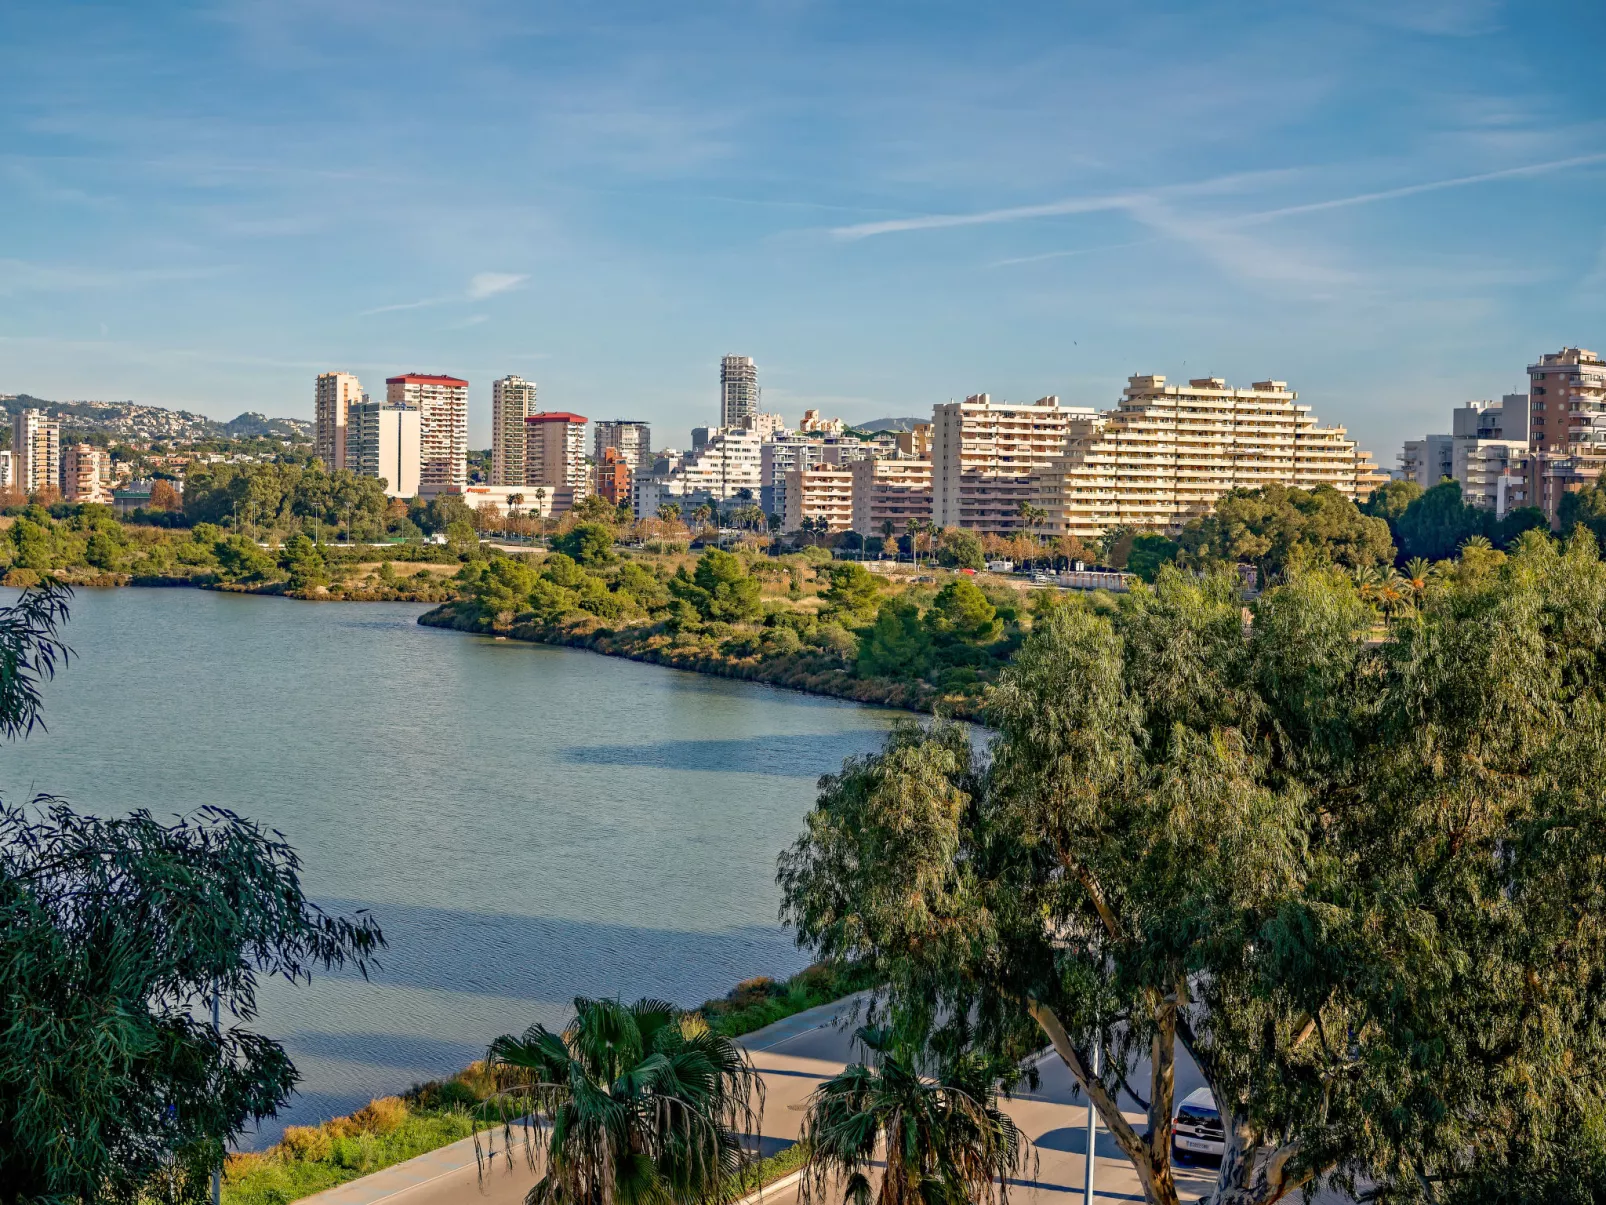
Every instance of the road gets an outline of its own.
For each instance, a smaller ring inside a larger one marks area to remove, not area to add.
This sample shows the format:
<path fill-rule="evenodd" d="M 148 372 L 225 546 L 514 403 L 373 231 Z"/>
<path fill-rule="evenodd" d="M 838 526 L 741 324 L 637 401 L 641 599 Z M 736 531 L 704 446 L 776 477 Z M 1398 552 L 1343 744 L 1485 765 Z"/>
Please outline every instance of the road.
<path fill-rule="evenodd" d="M 802 1119 L 801 1105 L 811 1091 L 855 1056 L 852 1037 L 855 1000 L 808 1011 L 751 1034 L 744 1041 L 765 1085 L 764 1154 L 774 1153 L 797 1139 Z M 517 1154 L 510 1169 L 501 1157 L 481 1181 L 471 1141 L 465 1141 L 306 1199 L 309 1205 L 446 1205 L 472 1201 L 487 1205 L 519 1205 L 535 1177 Z M 1039 1089 L 1004 1102 L 1007 1111 L 1034 1145 L 1032 1165 L 1011 1187 L 1011 1200 L 1018 1205 L 1072 1205 L 1082 1199 L 1086 1114 L 1069 1072 L 1052 1056 L 1041 1063 Z M 1136 1174 L 1102 1129 L 1095 1149 L 1097 1202 L 1142 1201 Z M 1213 1170 L 1178 1168 L 1178 1185 L 1183 1201 L 1194 1201 L 1214 1186 Z M 1178 1057 L 1177 1099 L 1199 1086 L 1198 1071 Z M 766 1191 L 763 1205 L 800 1205 L 796 1184 Z M 1127 1100 L 1126 1117 L 1142 1128 L 1147 1119 Z"/>

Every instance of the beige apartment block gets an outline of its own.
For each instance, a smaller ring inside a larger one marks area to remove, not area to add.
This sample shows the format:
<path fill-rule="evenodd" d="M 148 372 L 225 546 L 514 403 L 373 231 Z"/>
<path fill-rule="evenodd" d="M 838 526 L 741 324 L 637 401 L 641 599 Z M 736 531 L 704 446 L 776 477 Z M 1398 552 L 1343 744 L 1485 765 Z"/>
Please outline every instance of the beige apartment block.
<path fill-rule="evenodd" d="M 594 425 L 593 459 L 599 465 L 603 462 L 605 450 L 610 447 L 614 448 L 620 457 L 631 469 L 633 473 L 650 472 L 652 468 L 651 432 L 649 423 L 643 421 L 618 419 L 597 421 Z"/>
<path fill-rule="evenodd" d="M 59 422 L 38 409 L 23 409 L 14 414 L 12 424 L 13 485 L 23 493 L 32 495 L 48 489 L 59 489 L 61 458 Z"/>
<path fill-rule="evenodd" d="M 85 443 L 70 445 L 62 455 L 61 490 L 64 500 L 73 502 L 110 504 L 112 497 L 106 482 L 108 475 L 108 455 L 104 449 Z"/>
<path fill-rule="evenodd" d="M 891 522 L 896 533 L 904 534 L 911 520 L 930 522 L 932 515 L 932 467 L 930 459 L 867 459 L 851 463 L 852 487 L 852 529 L 865 536 L 881 535 L 887 522 Z"/>
<path fill-rule="evenodd" d="M 451 376 L 432 374 L 407 374 L 387 379 L 387 405 L 419 411 L 421 451 L 420 494 L 430 496 L 445 492 L 460 492 L 467 483 L 468 382 Z"/>
<path fill-rule="evenodd" d="M 344 461 L 349 408 L 364 401 L 359 377 L 347 372 L 327 372 L 317 376 L 315 386 L 315 453 L 329 472 L 348 467 Z"/>
<path fill-rule="evenodd" d="M 895 433 L 895 440 L 898 452 L 904 455 L 919 458 L 930 459 L 932 443 L 932 423 L 916 423 L 911 431 Z"/>
<path fill-rule="evenodd" d="M 1350 499 L 1356 497 L 1358 479 L 1376 480 L 1376 468 L 1339 427 L 1322 428 L 1285 382 L 1266 380 L 1245 389 L 1230 388 L 1222 378 L 1196 378 L 1183 385 L 1168 385 L 1162 375 L 1133 375 L 1116 410 L 1071 422 L 1064 454 L 1035 476 L 1037 504 L 1047 512 L 1045 531 L 1092 539 L 1119 525 L 1158 530 L 1175 528 L 1209 511 L 1228 490 L 1277 484 L 1307 489 L 1328 484 Z"/>
<path fill-rule="evenodd" d="M 537 385 L 513 374 L 492 383 L 492 454 L 489 483 L 496 486 L 521 486 L 525 484 L 526 420 L 537 408 Z"/>
<path fill-rule="evenodd" d="M 824 519 L 830 532 L 853 530 L 854 476 L 851 468 L 827 465 L 819 465 L 805 470 L 794 470 L 786 473 L 784 531 L 793 532 L 800 530 L 805 519 Z"/>
<path fill-rule="evenodd" d="M 1025 528 L 1019 512 L 1022 502 L 1031 503 L 1036 495 L 1033 476 L 1063 454 L 1068 430 L 1074 420 L 1090 421 L 1096 416 L 1092 409 L 1062 407 L 1052 395 L 1031 403 L 993 402 L 986 393 L 934 406 L 931 442 L 934 522 L 941 527 L 955 527 L 991 532 L 1008 532 Z"/>
<path fill-rule="evenodd" d="M 526 419 L 525 485 L 550 490 L 561 488 L 572 490 L 573 501 L 577 503 L 589 494 L 591 483 L 586 461 L 585 447 L 587 418 L 571 412 L 536 412 Z"/>

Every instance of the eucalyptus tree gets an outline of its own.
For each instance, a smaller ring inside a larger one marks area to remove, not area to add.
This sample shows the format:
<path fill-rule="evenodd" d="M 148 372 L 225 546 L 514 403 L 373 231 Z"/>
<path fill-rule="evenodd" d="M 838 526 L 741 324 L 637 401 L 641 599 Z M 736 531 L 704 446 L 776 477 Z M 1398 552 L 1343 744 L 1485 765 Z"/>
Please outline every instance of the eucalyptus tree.
<path fill-rule="evenodd" d="M 528 1205 L 665 1205 L 723 1201 L 730 1178 L 739 1174 L 749 1157 L 741 1139 L 759 1133 L 762 1117 L 763 1085 L 742 1047 L 666 1002 L 644 999 L 628 1005 L 616 1000 L 576 998 L 572 1021 L 557 1033 L 537 1023 L 520 1036 L 504 1035 L 490 1045 L 486 1063 L 500 1085 L 490 1105 L 501 1113 L 508 1163 L 517 1144 L 512 1126 L 521 1119 L 522 1147 L 530 1166 L 541 1175 L 526 1197 Z M 482 1173 L 489 1162 L 475 1142 Z"/>
<path fill-rule="evenodd" d="M 204 1201 L 208 1176 L 249 1121 L 268 1117 L 286 1102 L 298 1076 L 281 1046 L 246 1026 L 256 1016 L 256 986 L 263 974 L 302 982 L 315 968 L 349 965 L 365 974 L 384 939 L 371 919 L 326 916 L 300 889 L 298 857 L 277 835 L 215 807 L 165 825 L 142 809 L 108 818 L 79 814 L 62 801 L 41 795 L 26 805 L 0 804 L 0 1110 L 0 1203 Z M 41 682 L 55 673 L 69 654 L 58 633 L 68 614 L 68 591 L 49 585 L 0 610 L 0 734 L 19 737 L 39 722 Z"/>
<path fill-rule="evenodd" d="M 1606 626 L 1606 570 L 1587 538 L 1561 550 L 1530 532 L 1509 559 L 1475 546 L 1379 639 L 1371 608 L 1342 573 L 1294 572 L 1246 612 L 1232 579 L 1162 572 L 1156 586 L 1108 603 L 1070 602 L 1042 615 L 991 699 L 991 757 L 978 764 L 964 731 L 944 725 L 896 729 L 881 754 L 851 760 L 823 785 L 806 833 L 782 859 L 783 914 L 820 955 L 862 958 L 888 976 L 896 1012 L 935 1023 L 943 1040 L 1016 1056 L 1047 1040 L 1087 1093 L 1152 1202 L 1176 1201 L 1168 1136 L 1178 1044 L 1193 1057 L 1223 1112 L 1227 1143 L 1213 1200 L 1272 1203 L 1318 1181 L 1350 1188 L 1363 1177 L 1393 1201 L 1579 1164 L 1570 1149 L 1598 1132 L 1606 1045 L 1599 1002 L 1606 979 Z M 1127 1122 L 1117 1104 L 1126 1090 L 1149 1112 L 1146 1131 Z"/>

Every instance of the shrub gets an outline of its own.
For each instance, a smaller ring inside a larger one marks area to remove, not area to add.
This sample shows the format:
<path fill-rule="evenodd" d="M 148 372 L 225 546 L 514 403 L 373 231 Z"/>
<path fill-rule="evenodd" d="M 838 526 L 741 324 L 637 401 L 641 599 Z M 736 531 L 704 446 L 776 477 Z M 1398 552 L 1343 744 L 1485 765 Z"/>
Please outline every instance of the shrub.
<path fill-rule="evenodd" d="M 472 1108 L 480 1102 L 481 1095 L 458 1077 L 444 1081 L 433 1081 L 420 1085 L 416 1085 L 406 1094 L 406 1098 L 416 1108 L 422 1110 L 445 1110 L 459 1108 Z"/>
<path fill-rule="evenodd" d="M 288 1126 L 285 1131 L 278 1146 L 285 1157 L 303 1161 L 320 1161 L 329 1159 L 332 1151 L 332 1137 L 323 1126 Z"/>
<path fill-rule="evenodd" d="M 407 1118 L 408 1110 L 406 1103 L 398 1097 L 388 1096 L 375 1099 L 352 1115 L 352 1119 L 363 1131 L 381 1135 L 390 1133 L 399 1127 Z"/>

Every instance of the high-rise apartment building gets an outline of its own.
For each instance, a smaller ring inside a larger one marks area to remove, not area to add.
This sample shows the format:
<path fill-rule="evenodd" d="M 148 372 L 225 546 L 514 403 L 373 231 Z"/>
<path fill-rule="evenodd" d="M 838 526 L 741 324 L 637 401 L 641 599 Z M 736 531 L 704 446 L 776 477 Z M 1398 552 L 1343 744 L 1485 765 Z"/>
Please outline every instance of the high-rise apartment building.
<path fill-rule="evenodd" d="M 852 529 L 865 537 L 882 535 L 888 522 L 896 534 L 906 533 L 910 520 L 930 522 L 932 514 L 932 465 L 930 459 L 900 458 L 859 459 L 851 464 L 852 486 Z"/>
<path fill-rule="evenodd" d="M 621 459 L 636 473 L 651 471 L 652 462 L 650 425 L 644 421 L 622 420 L 599 420 L 594 426 L 594 460 L 600 465 L 603 461 L 605 450 L 610 447 L 615 448 Z"/>
<path fill-rule="evenodd" d="M 749 416 L 756 415 L 760 409 L 760 391 L 755 363 L 750 356 L 726 355 L 721 363 L 721 393 L 720 426 L 727 428 L 742 428 Z"/>
<path fill-rule="evenodd" d="M 1062 407 L 1057 397 L 1048 396 L 1031 403 L 993 402 L 986 393 L 934 406 L 931 449 L 934 521 L 940 526 L 1004 533 L 1025 527 L 1019 507 L 1035 498 L 1033 475 L 1064 453 L 1067 428 L 1073 418 L 1093 419 L 1094 410 Z"/>
<path fill-rule="evenodd" d="M 10 450 L 0 451 L 0 489 L 10 490 L 14 487 L 15 479 L 14 461 L 13 454 Z"/>
<path fill-rule="evenodd" d="M 492 452 L 490 474 L 490 485 L 501 486 L 525 484 L 526 419 L 537 409 L 537 384 L 513 375 L 492 382 Z"/>
<path fill-rule="evenodd" d="M 1230 388 L 1222 378 L 1196 378 L 1183 385 L 1167 385 L 1164 376 L 1132 376 L 1116 411 L 1074 419 L 1069 425 L 1065 453 L 1036 474 L 1037 504 L 1047 512 L 1045 532 L 1093 539 L 1112 528 L 1171 529 L 1209 511 L 1228 490 L 1277 484 L 1308 489 L 1327 484 L 1353 500 L 1361 478 L 1369 486 L 1377 478 L 1368 453 L 1360 452 L 1341 427 L 1323 428 L 1283 381 L 1265 380 L 1247 389 Z"/>
<path fill-rule="evenodd" d="M 706 489 L 715 499 L 722 500 L 735 497 L 745 491 L 756 500 L 760 497 L 763 442 L 746 430 L 728 428 L 713 433 L 705 444 L 684 456 L 673 472 L 688 493 Z"/>
<path fill-rule="evenodd" d="M 111 493 L 106 484 L 108 460 L 106 450 L 87 443 L 78 443 L 68 447 L 62 455 L 61 468 L 61 492 L 64 500 L 82 503 L 111 503 Z"/>
<path fill-rule="evenodd" d="M 853 528 L 853 473 L 849 468 L 820 465 L 806 470 L 795 470 L 786 474 L 786 509 L 783 516 L 783 530 L 790 532 L 801 530 L 804 519 L 823 520 L 829 532 L 847 531 Z"/>
<path fill-rule="evenodd" d="M 606 446 L 595 464 L 596 482 L 596 492 L 613 506 L 631 503 L 633 471 L 631 466 L 613 445 Z"/>
<path fill-rule="evenodd" d="M 387 405 L 419 411 L 420 417 L 421 463 L 419 493 L 425 496 L 462 490 L 467 483 L 468 382 L 451 376 L 432 374 L 407 374 L 387 379 Z"/>
<path fill-rule="evenodd" d="M 327 372 L 317 376 L 315 386 L 315 453 L 329 472 L 348 467 L 344 459 L 349 407 L 361 403 L 363 396 L 359 380 L 354 374 L 343 372 Z"/>
<path fill-rule="evenodd" d="M 823 445 L 820 440 L 798 435 L 791 436 L 764 441 L 760 446 L 760 505 L 766 514 L 782 516 L 786 514 L 786 476 L 789 472 L 810 468 L 822 460 Z"/>
<path fill-rule="evenodd" d="M 1444 479 L 1454 475 L 1454 436 L 1447 433 L 1425 435 L 1422 439 L 1404 441 L 1399 458 L 1400 478 L 1417 483 L 1424 490 L 1434 487 Z"/>
<path fill-rule="evenodd" d="M 591 485 L 586 463 L 585 434 L 587 418 L 574 413 L 558 411 L 533 413 L 526 420 L 525 485 L 550 490 L 565 488 L 573 491 L 573 502 L 577 503 L 590 492 Z"/>
<path fill-rule="evenodd" d="M 60 433 L 59 422 L 37 409 L 22 409 L 13 416 L 12 428 L 13 476 L 15 488 L 28 495 L 59 489 L 61 462 Z"/>
<path fill-rule="evenodd" d="M 1531 450 L 1538 451 L 1566 452 L 1577 444 L 1597 444 L 1606 439 L 1595 419 L 1606 417 L 1606 362 L 1590 350 L 1568 347 L 1556 353 L 1542 355 L 1537 363 L 1528 366 L 1529 386 L 1529 437 Z"/>
<path fill-rule="evenodd" d="M 422 432 L 423 414 L 420 409 L 365 400 L 348 409 L 344 454 L 346 466 L 359 475 L 383 480 L 386 496 L 409 499 L 419 496 L 422 488 Z"/>

